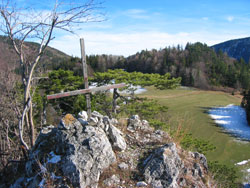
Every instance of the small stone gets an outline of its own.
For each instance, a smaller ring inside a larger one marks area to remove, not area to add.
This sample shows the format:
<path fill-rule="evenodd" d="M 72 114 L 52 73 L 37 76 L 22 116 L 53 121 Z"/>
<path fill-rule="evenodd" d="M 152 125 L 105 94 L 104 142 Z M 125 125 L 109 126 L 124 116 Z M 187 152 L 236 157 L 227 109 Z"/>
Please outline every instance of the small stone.
<path fill-rule="evenodd" d="M 179 183 L 180 186 L 183 187 L 187 186 L 186 181 L 184 178 L 180 178 Z"/>
<path fill-rule="evenodd" d="M 125 163 L 123 162 L 119 164 L 118 167 L 122 170 L 127 170 L 128 169 L 128 165 Z"/>
<path fill-rule="evenodd" d="M 164 188 L 162 185 L 160 180 L 156 180 L 152 182 L 152 187 L 155 188 Z"/>
<path fill-rule="evenodd" d="M 53 128 L 56 128 L 52 125 L 42 128 L 41 133 L 42 134 L 47 134 L 52 131 Z"/>
<path fill-rule="evenodd" d="M 86 121 L 82 118 L 78 118 L 78 120 L 81 124 L 81 125 L 85 126 L 88 125 L 88 122 Z"/>
<path fill-rule="evenodd" d="M 132 115 L 130 119 L 136 120 L 140 120 L 140 117 L 137 115 Z"/>
<path fill-rule="evenodd" d="M 102 120 L 102 122 L 104 125 L 104 126 L 103 130 L 107 133 L 109 129 L 111 122 L 110 124 L 110 120 L 108 116 L 104 116 Z"/>
<path fill-rule="evenodd" d="M 129 119 L 128 120 L 128 125 L 127 130 L 131 131 L 129 132 L 134 132 L 134 131 L 142 128 L 142 123 L 139 116 L 138 115 L 134 115 Z"/>
<path fill-rule="evenodd" d="M 118 120 L 114 118 L 112 118 L 110 122 L 112 125 L 117 125 L 118 124 Z"/>
<path fill-rule="evenodd" d="M 112 147 L 116 150 L 120 151 L 124 151 L 126 148 L 126 142 L 124 138 L 122 136 L 122 132 L 114 126 L 112 125 L 110 125 L 108 131 L 108 135 L 111 141 L 112 145 Z"/>
<path fill-rule="evenodd" d="M 88 116 L 86 111 L 82 111 L 78 113 L 78 117 L 81 118 L 86 121 L 88 120 Z"/>
<path fill-rule="evenodd" d="M 164 135 L 165 133 L 165 132 L 160 130 L 156 130 L 155 133 L 159 135 Z"/>
<path fill-rule="evenodd" d="M 149 122 L 146 120 L 142 120 L 142 125 L 147 126 L 149 126 Z"/>
<path fill-rule="evenodd" d="M 195 159 L 199 159 L 201 163 L 207 171 L 208 168 L 207 161 L 207 160 L 205 156 L 204 155 L 197 152 L 195 152 L 194 151 L 193 156 Z"/>
<path fill-rule="evenodd" d="M 105 181 L 104 179 L 104 184 L 110 187 L 111 186 L 118 185 L 120 182 L 120 178 L 116 175 L 112 175 L 111 177 L 106 179 Z"/>
<path fill-rule="evenodd" d="M 96 117 L 91 117 L 89 121 L 89 125 L 94 126 L 96 126 L 98 123 L 98 118 Z"/>
<path fill-rule="evenodd" d="M 96 117 L 101 119 L 102 117 L 103 119 L 103 115 L 96 111 L 93 111 L 91 114 L 92 117 Z"/>
<path fill-rule="evenodd" d="M 137 182 L 136 187 L 146 187 L 147 185 L 147 183 L 143 181 L 139 181 L 141 182 Z"/>
<path fill-rule="evenodd" d="M 104 116 L 103 119 L 103 123 L 105 124 L 109 124 L 110 122 L 110 120 L 108 116 Z"/>

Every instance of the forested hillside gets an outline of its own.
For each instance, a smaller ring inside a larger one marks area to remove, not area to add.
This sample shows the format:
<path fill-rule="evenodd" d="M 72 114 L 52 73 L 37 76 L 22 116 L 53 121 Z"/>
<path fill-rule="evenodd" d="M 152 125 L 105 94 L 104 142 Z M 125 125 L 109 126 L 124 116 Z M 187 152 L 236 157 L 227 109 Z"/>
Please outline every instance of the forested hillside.
<path fill-rule="evenodd" d="M 250 37 L 245 38 L 237 39 L 227 41 L 217 44 L 211 47 L 217 51 L 221 50 L 226 53 L 231 57 L 235 58 L 239 60 L 242 58 L 243 58 L 246 63 L 249 63 L 250 59 Z"/>
<path fill-rule="evenodd" d="M 164 74 L 170 72 L 172 77 L 182 77 L 182 85 L 197 87 L 203 89 L 215 89 L 219 87 L 229 87 L 238 89 L 241 88 L 246 89 L 250 88 L 250 65 L 245 63 L 243 59 L 238 60 L 231 58 L 220 50 L 216 52 L 205 44 L 204 44 L 198 42 L 193 44 L 188 43 L 185 48 L 178 45 L 177 47 L 169 47 L 159 50 L 144 50 L 126 58 L 122 56 L 104 55 L 91 55 L 87 57 L 87 61 L 90 66 L 89 71 L 90 75 L 93 75 L 93 70 L 99 72 L 104 72 L 110 69 L 122 68 L 129 72 L 136 71 L 146 73 L 155 73 Z M 39 68 L 42 68 L 41 72 L 45 72 L 49 70 L 57 70 L 61 68 L 65 70 L 72 70 L 78 75 L 82 74 L 80 58 L 71 57 L 55 49 L 49 47 L 46 51 L 42 59 L 43 62 Z M 19 60 L 11 48 L 10 43 L 5 37 L 0 36 L 0 67 L 6 67 L 6 65 L 10 65 L 14 66 Z M 36 51 L 37 43 L 27 43 L 28 50 Z"/>
<path fill-rule="evenodd" d="M 168 72 L 174 77 L 182 77 L 182 85 L 188 86 L 192 86 L 204 89 L 211 89 L 215 87 L 229 87 L 238 89 L 241 88 L 250 88 L 250 66 L 245 63 L 243 59 L 239 61 L 231 58 L 221 51 L 217 52 L 217 53 L 206 45 L 198 42 L 199 43 L 192 44 L 188 43 L 185 48 L 179 46 L 175 47 L 169 47 L 159 50 L 154 49 L 150 51 L 144 50 L 126 58 L 114 56 L 88 56 L 89 64 L 96 70 L 101 71 L 105 71 L 108 69 L 121 68 L 126 70 L 129 72 L 137 71 L 145 73 L 157 73 L 164 74 Z"/>

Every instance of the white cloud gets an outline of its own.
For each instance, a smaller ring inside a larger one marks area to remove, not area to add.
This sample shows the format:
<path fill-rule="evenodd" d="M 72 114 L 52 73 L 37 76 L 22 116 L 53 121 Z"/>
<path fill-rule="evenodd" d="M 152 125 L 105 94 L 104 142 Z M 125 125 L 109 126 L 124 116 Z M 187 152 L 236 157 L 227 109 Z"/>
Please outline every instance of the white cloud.
<path fill-rule="evenodd" d="M 146 19 L 150 18 L 149 15 L 148 15 L 146 10 L 140 9 L 128 9 L 128 10 L 121 12 L 121 14 L 129 17 L 135 19 Z"/>
<path fill-rule="evenodd" d="M 234 18 L 233 16 L 229 16 L 225 19 L 227 19 L 227 21 L 231 22 L 235 19 Z"/>
<path fill-rule="evenodd" d="M 121 55 L 128 56 L 145 49 L 151 50 L 153 48 L 157 49 L 164 48 L 167 46 L 171 46 L 179 44 L 185 47 L 186 43 L 189 42 L 193 43 L 198 41 L 210 45 L 216 44 L 230 39 L 244 37 L 246 36 L 232 35 L 224 35 L 222 36 L 215 33 L 187 33 L 183 32 L 174 34 L 170 34 L 165 32 L 161 32 L 153 31 L 155 32 L 129 33 L 115 33 L 115 34 L 100 32 L 89 32 L 79 35 L 85 38 L 85 48 L 87 54 L 106 54 Z M 80 56 L 80 50 L 79 37 L 74 36 L 70 35 L 66 35 L 56 39 L 50 43 L 50 46 L 54 47 L 70 55 Z"/>

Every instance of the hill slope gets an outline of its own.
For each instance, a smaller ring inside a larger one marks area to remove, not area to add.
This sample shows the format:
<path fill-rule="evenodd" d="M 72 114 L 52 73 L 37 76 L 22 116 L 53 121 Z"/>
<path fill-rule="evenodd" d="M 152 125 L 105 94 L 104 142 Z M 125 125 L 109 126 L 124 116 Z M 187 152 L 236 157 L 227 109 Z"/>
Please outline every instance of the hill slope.
<path fill-rule="evenodd" d="M 5 67 L 10 66 L 12 67 L 17 65 L 18 63 L 18 57 L 15 52 L 11 45 L 11 44 L 7 37 L 3 36 L 0 36 L 0 69 L 7 68 Z M 52 62 L 54 63 L 58 63 L 66 61 L 70 59 L 70 56 L 56 49 L 49 47 L 48 47 L 45 52 L 44 56 L 42 57 L 41 61 L 44 66 L 45 63 L 48 68 L 51 66 Z M 36 51 L 37 48 L 38 50 L 38 44 L 33 42 L 27 42 L 27 48 L 28 46 L 29 50 Z"/>
<path fill-rule="evenodd" d="M 220 50 L 227 53 L 229 56 L 238 59 L 239 61 L 241 57 L 242 58 L 246 61 L 245 62 L 249 63 L 250 57 L 250 37 L 245 38 L 237 39 L 227 41 L 222 43 L 217 44 L 211 47 L 214 49 L 218 52 Z"/>

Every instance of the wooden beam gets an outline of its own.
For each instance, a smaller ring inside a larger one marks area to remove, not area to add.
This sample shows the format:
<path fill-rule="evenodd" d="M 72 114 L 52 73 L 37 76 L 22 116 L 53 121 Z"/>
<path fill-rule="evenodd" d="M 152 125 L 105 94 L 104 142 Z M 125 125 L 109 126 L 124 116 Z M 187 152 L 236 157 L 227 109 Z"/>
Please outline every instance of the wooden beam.
<path fill-rule="evenodd" d="M 83 71 L 84 81 L 85 89 L 88 89 L 89 88 L 88 81 L 87 65 L 86 60 L 85 47 L 84 43 L 84 39 L 82 38 L 80 39 L 81 53 L 82 61 Z M 92 117 L 91 116 L 91 103 L 90 94 L 86 94 L 86 98 L 87 110 L 88 118 Z"/>
<path fill-rule="evenodd" d="M 65 97 L 72 96 L 80 94 L 92 93 L 93 92 L 101 91 L 117 88 L 125 87 L 127 85 L 124 83 L 120 83 L 122 84 L 116 84 L 104 86 L 92 88 L 85 89 L 72 91 L 60 93 L 57 94 L 47 95 L 47 99 L 49 100 L 51 99 L 55 99 Z"/>

